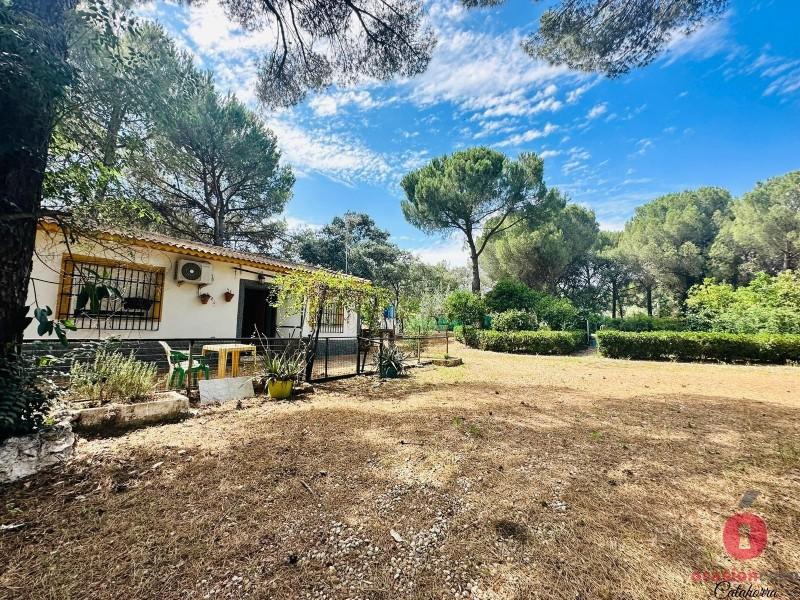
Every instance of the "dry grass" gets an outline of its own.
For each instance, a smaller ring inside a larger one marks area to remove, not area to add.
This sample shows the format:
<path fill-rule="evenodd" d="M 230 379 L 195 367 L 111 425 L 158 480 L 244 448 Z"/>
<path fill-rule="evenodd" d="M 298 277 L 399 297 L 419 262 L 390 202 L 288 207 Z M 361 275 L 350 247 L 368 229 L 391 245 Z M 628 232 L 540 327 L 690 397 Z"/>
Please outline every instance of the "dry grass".
<path fill-rule="evenodd" d="M 225 406 L 183 423 L 145 429 L 119 438 L 81 442 L 78 458 L 62 470 L 1 490 L 0 524 L 25 523 L 19 530 L 0 532 L 0 596 L 7 598 L 441 598 L 445 597 L 594 599 L 711 598 L 711 585 L 690 581 L 694 570 L 800 571 L 800 369 L 789 368 L 619 362 L 592 357 L 553 358 L 513 356 L 462 350 L 467 365 L 451 369 L 420 368 L 407 379 L 377 386 L 369 379 L 344 380 L 323 386 L 307 401 L 280 404 L 251 401 L 241 411 Z M 747 489 L 761 492 L 751 510 L 763 516 L 769 527 L 769 546 L 760 558 L 738 563 L 725 555 L 721 527 Z M 774 587 L 782 598 L 800 597 L 800 585 L 785 580 Z"/>

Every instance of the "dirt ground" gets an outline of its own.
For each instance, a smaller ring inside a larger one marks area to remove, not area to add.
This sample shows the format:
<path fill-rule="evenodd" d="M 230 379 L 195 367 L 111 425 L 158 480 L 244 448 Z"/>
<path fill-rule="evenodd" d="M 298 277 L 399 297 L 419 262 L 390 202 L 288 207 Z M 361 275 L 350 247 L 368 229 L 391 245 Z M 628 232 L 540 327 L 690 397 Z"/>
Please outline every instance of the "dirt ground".
<path fill-rule="evenodd" d="M 462 349 L 464 367 L 414 369 L 408 378 L 383 383 L 364 377 L 320 385 L 312 396 L 293 402 L 248 401 L 241 411 L 226 405 L 181 423 L 144 429 L 113 439 L 81 440 L 76 458 L 62 469 L 0 490 L 0 525 L 23 524 L 20 528 L 0 530 L 0 598 L 335 598 L 634 599 L 715 597 L 715 583 L 692 580 L 695 573 L 758 573 L 759 580 L 743 584 L 753 590 L 772 590 L 777 598 L 800 598 L 800 368 L 730 366 L 614 361 L 593 356 L 565 357 L 513 356 Z M 767 548 L 760 557 L 740 561 L 729 557 L 723 544 L 723 526 L 747 491 L 759 492 L 748 511 L 763 517 L 768 529 Z"/>

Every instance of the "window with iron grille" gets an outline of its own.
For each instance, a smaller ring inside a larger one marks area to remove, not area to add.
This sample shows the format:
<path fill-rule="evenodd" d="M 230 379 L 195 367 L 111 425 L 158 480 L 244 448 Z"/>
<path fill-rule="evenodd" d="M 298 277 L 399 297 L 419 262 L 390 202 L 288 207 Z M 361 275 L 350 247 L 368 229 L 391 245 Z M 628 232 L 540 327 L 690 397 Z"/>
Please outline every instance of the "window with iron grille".
<path fill-rule="evenodd" d="M 338 303 L 329 303 L 331 302 L 325 304 L 323 310 L 320 331 L 322 333 L 342 333 L 344 329 L 344 306 Z"/>
<path fill-rule="evenodd" d="M 62 264 L 62 277 L 59 296 L 58 311 L 59 318 L 72 319 L 77 328 L 113 330 L 158 330 L 160 322 L 165 268 L 114 261 L 101 258 L 65 255 Z"/>

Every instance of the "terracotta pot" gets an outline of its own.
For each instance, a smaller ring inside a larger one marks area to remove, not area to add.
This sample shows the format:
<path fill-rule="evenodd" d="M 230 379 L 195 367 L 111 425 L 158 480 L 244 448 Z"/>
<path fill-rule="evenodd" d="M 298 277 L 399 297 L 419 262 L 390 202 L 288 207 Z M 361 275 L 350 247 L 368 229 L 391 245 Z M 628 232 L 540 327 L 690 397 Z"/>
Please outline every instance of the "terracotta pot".
<path fill-rule="evenodd" d="M 226 302 L 230 302 L 234 297 L 235 295 L 233 292 L 227 291 L 224 293 L 224 297 L 226 301 Z"/>
<path fill-rule="evenodd" d="M 199 296 L 200 300 L 203 304 L 207 304 L 211 298 L 211 295 L 209 294 L 203 294 Z"/>

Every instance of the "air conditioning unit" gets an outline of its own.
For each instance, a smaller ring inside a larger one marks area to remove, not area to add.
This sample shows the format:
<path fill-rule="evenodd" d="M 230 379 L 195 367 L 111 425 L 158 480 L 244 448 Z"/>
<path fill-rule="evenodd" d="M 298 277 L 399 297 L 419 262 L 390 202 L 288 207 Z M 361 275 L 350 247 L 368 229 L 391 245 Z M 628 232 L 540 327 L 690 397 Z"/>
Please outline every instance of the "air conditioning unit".
<path fill-rule="evenodd" d="M 177 282 L 183 282 L 192 283 L 200 285 L 210 284 L 213 279 L 212 267 L 210 263 L 193 260 L 183 259 L 177 261 L 175 277 Z"/>

